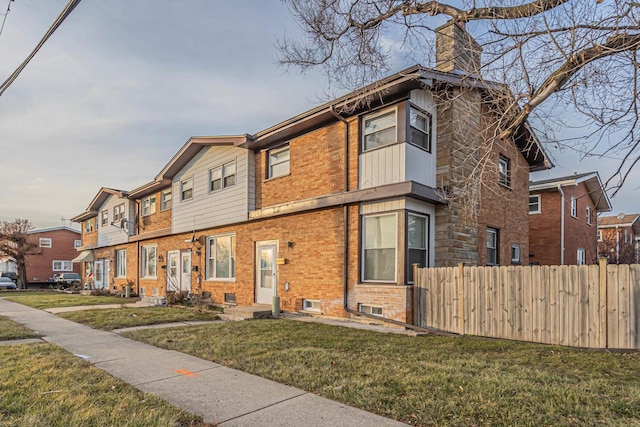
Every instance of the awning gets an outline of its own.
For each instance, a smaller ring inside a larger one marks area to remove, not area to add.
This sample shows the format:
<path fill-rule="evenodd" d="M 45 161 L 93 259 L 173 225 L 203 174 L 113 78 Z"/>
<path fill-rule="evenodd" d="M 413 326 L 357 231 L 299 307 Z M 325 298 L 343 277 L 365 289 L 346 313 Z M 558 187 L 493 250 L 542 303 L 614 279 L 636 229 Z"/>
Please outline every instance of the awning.
<path fill-rule="evenodd" d="M 92 250 L 83 250 L 80 255 L 73 259 L 72 262 L 78 263 L 83 262 L 92 262 L 94 259 Z"/>

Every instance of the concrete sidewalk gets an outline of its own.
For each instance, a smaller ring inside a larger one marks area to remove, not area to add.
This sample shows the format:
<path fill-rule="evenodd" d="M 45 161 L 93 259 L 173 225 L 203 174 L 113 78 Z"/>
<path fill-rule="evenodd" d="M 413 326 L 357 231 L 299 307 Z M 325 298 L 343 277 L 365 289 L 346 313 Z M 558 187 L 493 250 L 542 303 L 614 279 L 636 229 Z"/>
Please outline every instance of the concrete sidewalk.
<path fill-rule="evenodd" d="M 123 337 L 115 333 L 99 331 L 58 317 L 49 313 L 0 298 L 0 313 L 40 334 L 44 340 L 58 345 L 70 352 L 145 392 L 151 393 L 174 405 L 201 416 L 206 423 L 216 423 L 222 427 L 274 425 L 281 426 L 402 426 L 406 424 L 385 418 L 291 387 L 178 352 L 159 348 Z"/>

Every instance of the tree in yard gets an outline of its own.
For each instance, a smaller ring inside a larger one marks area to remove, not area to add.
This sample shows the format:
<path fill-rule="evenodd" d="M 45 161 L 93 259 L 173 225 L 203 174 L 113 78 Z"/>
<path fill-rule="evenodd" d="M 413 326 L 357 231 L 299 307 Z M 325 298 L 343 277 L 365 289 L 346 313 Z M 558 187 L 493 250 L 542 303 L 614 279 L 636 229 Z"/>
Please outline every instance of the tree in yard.
<path fill-rule="evenodd" d="M 354 89 L 381 77 L 400 62 L 409 60 L 427 65 L 435 61 L 434 30 L 449 20 L 465 24 L 477 42 L 477 50 L 482 52 L 482 60 L 475 70 L 467 70 L 469 77 L 497 87 L 490 96 L 498 113 L 491 129 L 500 140 L 513 137 L 518 127 L 530 120 L 544 140 L 560 148 L 566 147 L 574 149 L 584 156 L 614 157 L 619 159 L 618 168 L 606 181 L 613 197 L 640 159 L 640 115 L 639 94 L 640 2 L 629 0 L 537 0 L 520 2 L 512 0 L 454 0 L 450 2 L 409 0 L 284 0 L 305 34 L 307 39 L 301 42 L 289 39 L 281 39 L 279 63 L 305 70 L 320 67 L 332 85 L 344 88 Z M 468 183 L 478 182 L 477 176 Z M 497 86 L 492 81 L 507 84 Z"/>
<path fill-rule="evenodd" d="M 18 270 L 18 286 L 22 289 L 26 289 L 27 282 L 26 275 L 26 257 L 30 255 L 40 255 L 41 253 L 37 242 L 30 238 L 27 232 L 34 228 L 28 219 L 17 219 L 12 222 L 0 222 L 0 254 L 15 258 Z"/>

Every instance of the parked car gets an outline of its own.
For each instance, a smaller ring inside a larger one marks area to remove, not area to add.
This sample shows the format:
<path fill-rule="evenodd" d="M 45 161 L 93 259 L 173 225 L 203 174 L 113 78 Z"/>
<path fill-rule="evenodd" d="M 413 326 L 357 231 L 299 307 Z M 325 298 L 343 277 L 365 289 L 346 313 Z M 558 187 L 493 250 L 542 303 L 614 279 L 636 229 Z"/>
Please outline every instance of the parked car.
<path fill-rule="evenodd" d="M 4 272 L 2 273 L 1 273 L 0 277 L 7 277 L 13 281 L 15 283 L 17 283 L 17 274 L 14 272 Z"/>
<path fill-rule="evenodd" d="M 17 287 L 15 283 L 8 277 L 6 277 L 2 276 L 1 278 L 0 276 L 0 289 L 13 289 L 13 290 L 17 289 Z"/>
<path fill-rule="evenodd" d="M 80 286 L 81 282 L 81 278 L 80 274 L 76 273 L 61 273 L 54 277 L 54 281 L 56 285 L 62 288 L 65 288 L 73 286 Z"/>

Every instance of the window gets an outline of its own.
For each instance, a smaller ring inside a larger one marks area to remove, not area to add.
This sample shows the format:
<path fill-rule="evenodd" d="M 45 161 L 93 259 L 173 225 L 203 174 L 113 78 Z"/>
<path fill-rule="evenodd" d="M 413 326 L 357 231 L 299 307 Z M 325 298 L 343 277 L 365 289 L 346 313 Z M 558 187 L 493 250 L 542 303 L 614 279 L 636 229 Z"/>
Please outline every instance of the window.
<path fill-rule="evenodd" d="M 629 238 L 628 240 L 629 235 L 628 234 L 628 230 L 626 229 L 624 229 L 624 243 L 628 243 Z"/>
<path fill-rule="evenodd" d="M 51 248 L 52 246 L 52 239 L 50 238 L 39 238 L 39 247 L 46 248 Z"/>
<path fill-rule="evenodd" d="M 407 217 L 407 273 L 408 283 L 413 283 L 413 264 L 419 264 L 419 267 L 426 267 L 427 263 L 427 230 L 428 224 L 427 217 L 410 213 Z"/>
<path fill-rule="evenodd" d="M 396 108 L 380 112 L 364 117 L 362 135 L 363 133 L 363 151 L 370 150 L 397 142 L 396 117 Z M 416 123 L 417 127 L 420 124 Z"/>
<path fill-rule="evenodd" d="M 127 254 L 126 249 L 121 249 L 123 250 L 116 250 L 116 277 L 126 277 L 126 272 Z"/>
<path fill-rule="evenodd" d="M 320 312 L 321 310 L 320 305 L 320 301 L 316 300 L 313 300 L 303 299 L 303 310 L 307 311 Z"/>
<path fill-rule="evenodd" d="M 511 247 L 511 263 L 514 264 L 520 264 L 521 262 L 521 248 L 519 244 L 512 244 Z"/>
<path fill-rule="evenodd" d="M 124 218 L 125 211 L 125 207 L 124 203 L 114 207 L 114 216 L 113 214 L 114 219 L 113 220 L 114 224 L 119 225 L 119 224 Z"/>
<path fill-rule="evenodd" d="M 93 221 L 95 220 L 93 219 L 94 218 L 90 219 L 85 222 L 85 233 L 93 232 L 94 230 Z"/>
<path fill-rule="evenodd" d="M 141 250 L 142 266 L 142 278 L 157 278 L 157 246 L 153 245 L 154 246 L 142 246 Z"/>
<path fill-rule="evenodd" d="M 358 311 L 364 313 L 370 314 L 377 315 L 381 316 L 383 311 L 381 306 L 377 306 L 359 303 L 358 306 Z"/>
<path fill-rule="evenodd" d="M 586 257 L 586 250 L 581 248 L 578 248 L 577 251 L 577 265 L 585 265 Z"/>
<path fill-rule="evenodd" d="M 235 279 L 235 235 L 222 235 L 209 237 L 207 243 L 207 279 L 215 280 L 216 279 Z"/>
<path fill-rule="evenodd" d="M 73 265 L 72 261 L 68 261 L 54 260 L 52 263 L 52 270 L 55 271 L 72 271 L 73 269 Z"/>
<path fill-rule="evenodd" d="M 586 208 L 586 223 L 589 225 L 591 225 L 591 209 L 588 205 Z"/>
<path fill-rule="evenodd" d="M 156 197 L 155 195 L 146 198 L 142 200 L 142 216 L 148 216 L 156 213 Z"/>
<path fill-rule="evenodd" d="M 408 142 L 423 148 L 429 152 L 431 148 L 431 116 L 427 113 L 419 110 L 411 106 L 409 114 L 409 129 Z"/>
<path fill-rule="evenodd" d="M 101 225 L 102 227 L 106 227 L 108 224 L 108 210 L 103 210 L 101 213 Z"/>
<path fill-rule="evenodd" d="M 185 179 L 180 182 L 180 199 L 181 201 L 188 200 L 193 198 L 193 177 L 192 177 Z"/>
<path fill-rule="evenodd" d="M 235 161 L 217 167 L 210 170 L 210 184 L 209 191 L 215 191 L 229 187 L 235 185 L 236 181 L 236 165 Z"/>
<path fill-rule="evenodd" d="M 499 160 L 499 183 L 504 186 L 510 187 L 511 172 L 510 169 L 510 159 L 503 155 L 500 155 Z"/>
<path fill-rule="evenodd" d="M 499 231 L 495 228 L 487 227 L 487 265 L 497 265 L 499 261 L 498 254 L 498 235 Z"/>
<path fill-rule="evenodd" d="M 166 190 L 161 193 L 161 211 L 167 210 L 171 208 L 172 206 L 172 191 L 170 190 Z"/>
<path fill-rule="evenodd" d="M 541 213 L 541 204 L 540 195 L 530 195 L 529 198 L 529 213 Z"/>
<path fill-rule="evenodd" d="M 396 255 L 397 233 L 397 219 L 396 214 L 389 214 L 375 216 L 363 217 L 363 246 L 364 250 L 363 263 L 363 280 L 368 281 L 385 281 L 394 282 L 396 279 Z"/>
<path fill-rule="evenodd" d="M 74 248 L 78 248 L 78 247 L 82 246 L 82 240 L 74 240 Z"/>
<path fill-rule="evenodd" d="M 602 231 L 603 230 L 599 229 L 597 231 L 597 240 L 599 241 L 603 241 Z"/>
<path fill-rule="evenodd" d="M 290 148 L 288 143 L 287 145 L 277 148 L 272 149 L 268 151 L 268 178 L 272 178 L 287 175 L 290 173 Z"/>
<path fill-rule="evenodd" d="M 571 200 L 571 216 L 575 218 L 577 218 L 577 202 L 576 198 L 572 197 Z"/>

